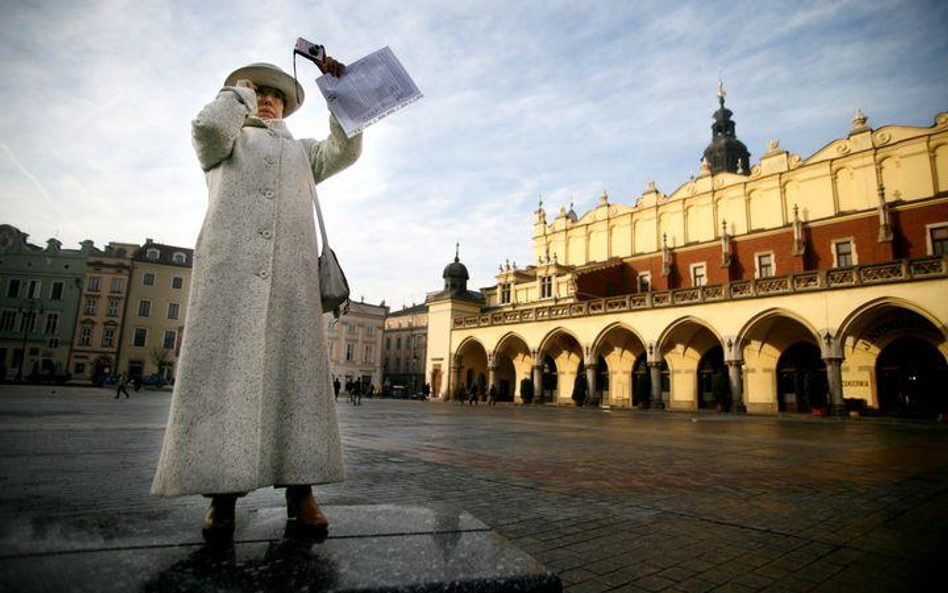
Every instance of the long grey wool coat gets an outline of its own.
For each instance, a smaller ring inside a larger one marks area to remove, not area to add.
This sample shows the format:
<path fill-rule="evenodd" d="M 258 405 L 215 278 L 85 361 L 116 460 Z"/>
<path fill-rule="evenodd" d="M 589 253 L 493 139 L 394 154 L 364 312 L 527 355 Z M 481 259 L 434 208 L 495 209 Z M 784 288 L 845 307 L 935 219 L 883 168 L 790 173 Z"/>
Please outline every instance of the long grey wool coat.
<path fill-rule="evenodd" d="M 349 140 L 334 119 L 330 120 L 331 134 L 325 141 L 294 140 L 282 120 L 267 121 L 256 118 L 255 94 L 247 88 L 225 87 L 192 123 L 193 143 L 209 189 L 208 209 L 196 245 L 186 321 L 173 398 L 152 493 L 165 496 L 247 492 L 264 486 L 326 483 L 343 480 L 344 468 L 324 336 L 317 268 L 318 256 L 309 171 L 318 183 L 353 163 L 361 153 L 361 135 Z"/>

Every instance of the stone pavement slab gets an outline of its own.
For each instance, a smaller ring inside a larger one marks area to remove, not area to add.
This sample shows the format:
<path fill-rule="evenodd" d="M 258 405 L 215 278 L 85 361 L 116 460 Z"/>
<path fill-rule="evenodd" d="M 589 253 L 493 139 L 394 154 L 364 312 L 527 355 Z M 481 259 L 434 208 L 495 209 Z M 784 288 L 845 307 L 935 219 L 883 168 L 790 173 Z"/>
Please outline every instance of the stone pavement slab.
<path fill-rule="evenodd" d="M 347 469 L 347 482 L 316 487 L 319 504 L 332 508 L 385 504 L 407 507 L 433 505 L 462 510 L 561 576 L 566 591 L 948 591 L 941 574 L 948 558 L 948 427 L 936 424 L 800 417 L 763 417 L 542 407 L 476 406 L 366 399 L 362 406 L 338 405 Z M 144 541 L 182 532 L 195 542 L 206 501 L 198 497 L 160 499 L 148 496 L 170 400 L 169 393 L 139 392 L 129 400 L 113 401 L 107 390 L 0 387 L 0 543 L 27 553 L 22 532 L 59 529 L 65 542 L 71 529 L 94 533 L 104 541 L 122 535 Z M 246 530 L 283 508 L 280 490 L 260 489 L 238 502 L 238 521 Z"/>
<path fill-rule="evenodd" d="M 243 516 L 232 547 L 217 548 L 203 545 L 184 524 L 178 524 L 178 537 L 170 541 L 164 538 L 137 539 L 120 536 L 109 542 L 88 538 L 80 548 L 75 545 L 82 540 L 78 529 L 64 546 L 57 545 L 61 531 L 38 530 L 31 533 L 38 543 L 5 550 L 0 557 L 0 591 L 48 593 L 67 591 L 111 592 L 144 591 L 166 592 L 181 591 L 343 592 L 350 591 L 453 591 L 464 592 L 509 591 L 559 593 L 560 581 L 535 560 L 465 512 L 438 507 L 375 505 L 371 506 L 326 506 L 325 511 L 334 518 L 329 536 L 318 542 L 288 535 L 284 509 L 259 509 Z M 29 538 L 29 532 L 5 532 L 5 540 L 15 544 L 18 538 Z"/>

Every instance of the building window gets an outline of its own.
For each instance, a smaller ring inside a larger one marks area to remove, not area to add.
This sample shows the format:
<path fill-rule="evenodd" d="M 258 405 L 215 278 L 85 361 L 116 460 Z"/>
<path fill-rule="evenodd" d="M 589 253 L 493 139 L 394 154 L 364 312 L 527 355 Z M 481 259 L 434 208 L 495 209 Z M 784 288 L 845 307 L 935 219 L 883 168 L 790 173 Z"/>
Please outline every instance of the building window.
<path fill-rule="evenodd" d="M 37 280 L 29 280 L 28 296 L 31 298 L 41 298 L 41 281 Z"/>
<path fill-rule="evenodd" d="M 398 336 L 396 339 L 396 348 L 397 350 L 401 350 L 402 346 L 402 340 L 401 336 Z"/>
<path fill-rule="evenodd" d="M 76 363 L 74 366 L 74 374 L 77 375 L 84 375 L 85 371 L 85 363 Z"/>
<path fill-rule="evenodd" d="M 698 287 L 705 286 L 707 281 L 706 274 L 706 266 L 703 262 L 699 264 L 693 264 L 690 266 L 691 270 L 692 287 Z"/>
<path fill-rule="evenodd" d="M 5 310 L 0 313 L 0 331 L 6 332 L 13 331 L 15 327 L 17 312 L 10 310 Z"/>
<path fill-rule="evenodd" d="M 62 299 L 64 287 L 64 282 L 58 281 L 52 283 L 50 295 L 50 300 L 57 301 L 63 300 Z"/>
<path fill-rule="evenodd" d="M 175 252 L 172 259 L 174 264 L 180 264 L 182 265 L 186 263 L 186 254 L 179 252 Z"/>
<path fill-rule="evenodd" d="M 172 288 L 175 289 L 182 289 L 183 287 L 184 278 L 179 276 L 175 276 L 172 280 Z"/>
<path fill-rule="evenodd" d="M 7 292 L 7 298 L 15 298 L 19 296 L 19 293 L 21 281 L 18 279 L 10 279 L 8 283 Z"/>
<path fill-rule="evenodd" d="M 59 315 L 58 313 L 47 313 L 46 319 L 45 334 L 50 335 L 56 334 L 58 329 Z"/>
<path fill-rule="evenodd" d="M 394 371 L 397 373 L 401 372 L 401 358 L 399 357 L 395 357 L 395 364 Z"/>
<path fill-rule="evenodd" d="M 133 346 L 140 347 L 145 347 L 147 340 L 147 328 L 136 328 L 134 332 L 133 341 Z"/>
<path fill-rule="evenodd" d="M 640 272 L 638 275 L 638 288 L 640 293 L 646 293 L 651 291 L 651 277 L 650 272 Z"/>
<path fill-rule="evenodd" d="M 155 277 L 153 273 L 145 273 L 143 276 L 143 285 L 149 286 L 153 286 L 155 282 Z"/>
<path fill-rule="evenodd" d="M 59 347 L 59 339 L 57 338 L 49 338 L 47 342 L 47 348 L 54 349 Z"/>
<path fill-rule="evenodd" d="M 16 327 L 17 311 L 11 310 L 4 310 L 0 315 L 0 331 L 14 331 L 15 327 Z"/>
<path fill-rule="evenodd" d="M 159 260 L 160 256 L 160 250 L 156 249 L 148 249 L 146 253 L 146 259 L 153 261 Z"/>
<path fill-rule="evenodd" d="M 120 299 L 116 298 L 109 298 L 108 300 L 106 313 L 107 317 L 118 317 L 118 312 L 120 303 Z"/>
<path fill-rule="evenodd" d="M 113 278 L 111 281 L 110 292 L 116 293 L 120 293 L 123 291 L 124 285 L 123 279 L 119 278 Z"/>
<path fill-rule="evenodd" d="M 374 362 L 374 349 L 372 345 L 365 345 L 364 350 L 364 358 L 363 363 L 370 363 Z"/>
<path fill-rule="evenodd" d="M 169 303 L 168 310 L 168 319 L 178 319 L 180 306 L 178 303 Z"/>
<path fill-rule="evenodd" d="M 83 311 L 85 315 L 96 315 L 97 307 L 97 298 L 91 297 L 85 300 L 84 308 Z"/>
<path fill-rule="evenodd" d="M 78 345 L 81 346 L 89 346 L 91 345 L 93 329 L 91 325 L 85 325 L 80 329 L 80 333 Z"/>
<path fill-rule="evenodd" d="M 140 300 L 138 310 L 138 317 L 146 317 L 150 316 L 150 312 L 151 302 L 147 300 Z"/>
<path fill-rule="evenodd" d="M 553 276 L 545 276 L 541 278 L 540 298 L 549 298 L 553 296 Z"/>
<path fill-rule="evenodd" d="M 835 267 L 840 268 L 850 267 L 856 264 L 854 250 L 852 240 L 848 239 L 847 240 L 833 241 L 832 246 L 834 255 Z"/>
<path fill-rule="evenodd" d="M 366 325 L 365 328 L 365 334 L 368 335 L 374 335 L 375 331 L 375 326 L 371 325 Z"/>
<path fill-rule="evenodd" d="M 928 234 L 927 239 L 929 255 L 944 257 L 948 256 L 948 223 L 940 223 L 927 226 Z"/>
<path fill-rule="evenodd" d="M 775 272 L 773 260 L 773 253 L 764 253 L 762 254 L 757 254 L 755 258 L 756 264 L 756 278 L 764 278 L 774 276 Z"/>
<path fill-rule="evenodd" d="M 386 350 L 391 350 L 391 337 L 386 337 Z"/>
<path fill-rule="evenodd" d="M 101 277 L 95 276 L 89 276 L 87 284 L 87 292 L 99 292 L 101 287 Z"/>
<path fill-rule="evenodd" d="M 351 342 L 347 342 L 346 346 L 345 361 L 352 361 L 354 358 L 354 354 L 355 344 Z"/>
<path fill-rule="evenodd" d="M 501 304 L 509 304 L 511 299 L 511 283 L 505 283 L 501 285 Z"/>
<path fill-rule="evenodd" d="M 115 336 L 115 328 L 110 326 L 106 326 L 103 331 L 102 343 L 102 347 L 110 348 L 114 346 Z"/>
<path fill-rule="evenodd" d="M 353 334 L 357 332 L 357 328 L 355 324 L 345 324 L 346 333 L 348 333 Z"/>
<path fill-rule="evenodd" d="M 37 314 L 36 312 L 23 312 L 21 318 L 20 328 L 20 332 L 30 333 L 36 330 L 35 329 Z"/>
<path fill-rule="evenodd" d="M 176 342 L 177 332 L 174 330 L 165 330 L 164 335 L 163 344 L 163 348 L 169 350 L 174 350 Z"/>

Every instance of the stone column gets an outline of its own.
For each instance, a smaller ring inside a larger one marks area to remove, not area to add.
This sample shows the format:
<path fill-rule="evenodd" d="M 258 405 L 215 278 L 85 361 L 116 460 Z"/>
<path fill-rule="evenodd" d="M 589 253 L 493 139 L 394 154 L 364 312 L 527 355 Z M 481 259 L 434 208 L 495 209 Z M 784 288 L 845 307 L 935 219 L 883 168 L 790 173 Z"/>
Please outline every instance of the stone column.
<path fill-rule="evenodd" d="M 542 389 L 543 369 L 542 364 L 533 365 L 534 400 L 533 398 L 533 403 L 538 404 L 542 403 Z"/>
<path fill-rule="evenodd" d="M 587 364 L 585 367 L 587 387 L 587 401 L 595 398 L 596 384 L 596 376 L 597 364 Z M 601 402 L 598 403 L 601 407 Z"/>
<path fill-rule="evenodd" d="M 743 390 L 742 369 L 743 361 L 739 360 L 727 360 L 726 364 L 728 368 L 729 383 L 730 387 L 732 404 L 731 409 L 732 413 L 746 413 L 746 405 L 743 399 Z"/>
<path fill-rule="evenodd" d="M 455 357 L 453 366 L 450 373 L 451 380 L 449 383 L 447 394 L 446 401 L 452 401 L 457 399 L 457 391 L 461 383 L 462 365 L 462 361 L 461 357 Z"/>
<path fill-rule="evenodd" d="M 842 358 L 830 357 L 823 359 L 826 370 L 829 395 L 829 414 L 836 416 L 846 415 L 846 410 L 842 388 L 841 366 Z"/>
<path fill-rule="evenodd" d="M 651 407 L 655 409 L 664 409 L 665 405 L 662 394 L 661 383 L 661 362 L 647 362 L 650 371 L 651 393 Z"/>

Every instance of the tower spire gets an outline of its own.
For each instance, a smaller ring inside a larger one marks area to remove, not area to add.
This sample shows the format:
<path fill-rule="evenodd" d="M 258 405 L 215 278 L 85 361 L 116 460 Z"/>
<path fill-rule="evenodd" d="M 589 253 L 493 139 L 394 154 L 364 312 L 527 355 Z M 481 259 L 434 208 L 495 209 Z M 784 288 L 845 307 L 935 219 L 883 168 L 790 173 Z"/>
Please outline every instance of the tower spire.
<path fill-rule="evenodd" d="M 705 150 L 703 154 L 710 166 L 710 173 L 714 175 L 724 172 L 741 174 L 746 167 L 744 165 L 750 163 L 750 155 L 745 145 L 737 139 L 735 128 L 737 124 L 730 118 L 734 113 L 725 106 L 725 98 L 727 94 L 724 88 L 723 79 L 719 76 L 716 95 L 720 106 L 713 115 L 714 122 L 712 126 L 712 140 Z"/>

